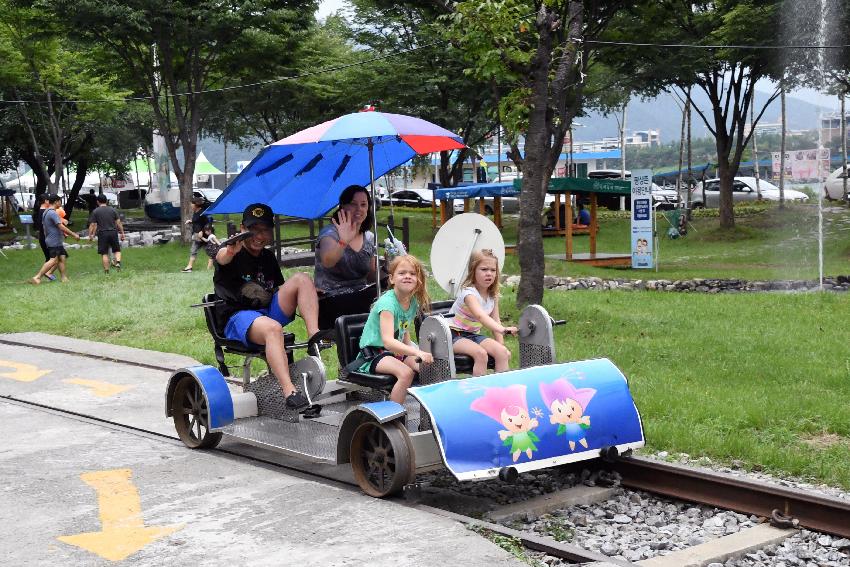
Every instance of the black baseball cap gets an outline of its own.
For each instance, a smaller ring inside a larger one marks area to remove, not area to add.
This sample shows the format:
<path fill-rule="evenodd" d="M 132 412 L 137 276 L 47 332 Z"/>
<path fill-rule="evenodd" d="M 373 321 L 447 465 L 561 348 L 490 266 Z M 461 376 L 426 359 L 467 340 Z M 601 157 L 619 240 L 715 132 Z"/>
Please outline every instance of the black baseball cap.
<path fill-rule="evenodd" d="M 257 223 L 263 223 L 270 227 L 274 227 L 274 215 L 271 209 L 268 205 L 261 203 L 257 203 L 247 206 L 243 213 L 242 224 L 246 229 Z"/>

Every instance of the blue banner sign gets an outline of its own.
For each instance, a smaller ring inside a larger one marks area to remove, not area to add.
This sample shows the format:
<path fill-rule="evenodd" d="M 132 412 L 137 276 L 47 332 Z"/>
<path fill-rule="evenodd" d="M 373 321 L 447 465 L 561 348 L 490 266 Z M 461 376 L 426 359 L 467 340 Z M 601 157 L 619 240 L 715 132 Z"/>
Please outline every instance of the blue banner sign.
<path fill-rule="evenodd" d="M 439 189 L 435 191 L 435 197 L 437 200 L 446 199 L 461 199 L 487 197 L 511 197 L 518 196 L 520 192 L 520 187 L 511 182 L 503 182 L 499 183 L 480 184 Z"/>
<path fill-rule="evenodd" d="M 632 268 L 654 268 L 653 251 L 653 231 L 654 213 L 652 199 L 652 170 L 644 169 L 632 171 L 632 186 L 631 195 L 632 201 L 631 236 Z"/>
<path fill-rule="evenodd" d="M 458 480 L 493 478 L 504 467 L 514 467 L 519 473 L 597 457 L 601 448 L 615 446 L 621 451 L 644 446 L 642 425 L 625 377 L 609 359 L 591 360 L 543 366 L 411 388 L 410 392 L 430 415 L 445 465 Z"/>

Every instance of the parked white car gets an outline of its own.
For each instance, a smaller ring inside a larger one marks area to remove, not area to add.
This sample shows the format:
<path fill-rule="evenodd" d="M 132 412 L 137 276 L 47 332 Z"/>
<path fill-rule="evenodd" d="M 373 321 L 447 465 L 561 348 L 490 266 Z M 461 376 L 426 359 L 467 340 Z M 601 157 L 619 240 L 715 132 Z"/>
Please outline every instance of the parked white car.
<path fill-rule="evenodd" d="M 828 176 L 824 186 L 825 195 L 827 198 L 839 200 L 843 198 L 844 192 L 844 168 L 840 167 Z M 848 193 L 850 193 L 850 180 L 848 180 Z M 850 163 L 847 167 L 848 174 L 850 174 Z"/>
<path fill-rule="evenodd" d="M 204 200 L 204 206 L 208 206 L 216 201 L 220 197 L 223 192 L 222 190 L 210 188 L 193 188 L 193 198 L 199 197 Z"/>
<path fill-rule="evenodd" d="M 405 189 L 397 189 L 392 194 L 392 206 L 425 207 L 431 207 L 433 200 L 433 191 L 429 189 L 419 188 L 409 188 Z M 455 200 L 453 208 L 455 212 L 463 212 L 463 202 L 459 200 Z M 386 195 L 386 189 L 380 200 L 381 205 L 390 205 L 390 199 Z"/>
<path fill-rule="evenodd" d="M 719 207 L 720 191 L 720 180 L 716 178 L 704 181 L 705 197 L 703 201 L 703 182 L 698 183 L 692 194 L 692 208 L 698 208 L 704 207 L 713 208 Z M 732 193 L 733 203 L 755 201 L 759 198 L 756 188 L 756 179 L 752 177 L 735 177 L 733 181 Z M 780 197 L 779 188 L 770 182 L 763 180 L 759 180 L 759 189 L 763 200 L 774 201 L 779 201 Z M 784 195 L 786 201 L 804 203 L 809 200 L 809 196 L 802 192 L 785 188 Z"/>

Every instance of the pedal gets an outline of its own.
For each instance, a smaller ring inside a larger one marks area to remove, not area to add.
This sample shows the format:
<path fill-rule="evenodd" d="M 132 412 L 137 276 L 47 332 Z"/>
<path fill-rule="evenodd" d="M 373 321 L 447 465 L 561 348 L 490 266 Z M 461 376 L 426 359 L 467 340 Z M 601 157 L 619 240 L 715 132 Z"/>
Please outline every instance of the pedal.
<path fill-rule="evenodd" d="M 321 416 L 322 406 L 317 404 L 315 405 L 309 406 L 299 414 L 306 419 L 311 419 L 316 418 Z"/>

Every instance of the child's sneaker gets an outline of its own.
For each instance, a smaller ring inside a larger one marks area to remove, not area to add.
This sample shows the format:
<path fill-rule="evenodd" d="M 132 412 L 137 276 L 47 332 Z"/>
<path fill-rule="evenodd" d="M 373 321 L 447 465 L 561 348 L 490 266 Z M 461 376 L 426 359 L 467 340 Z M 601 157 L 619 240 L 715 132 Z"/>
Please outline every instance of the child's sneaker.
<path fill-rule="evenodd" d="M 187 268 L 189 267 L 182 269 L 181 272 L 186 273 L 190 273 L 194 270 L 191 268 Z"/>
<path fill-rule="evenodd" d="M 306 395 L 298 391 L 293 392 L 293 393 L 286 397 L 286 406 L 291 409 L 299 409 L 305 407 L 309 405 Z"/>
<path fill-rule="evenodd" d="M 45 274 L 45 276 L 48 280 L 52 281 L 56 281 L 56 276 L 52 274 Z"/>

